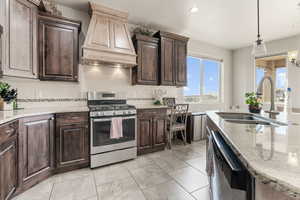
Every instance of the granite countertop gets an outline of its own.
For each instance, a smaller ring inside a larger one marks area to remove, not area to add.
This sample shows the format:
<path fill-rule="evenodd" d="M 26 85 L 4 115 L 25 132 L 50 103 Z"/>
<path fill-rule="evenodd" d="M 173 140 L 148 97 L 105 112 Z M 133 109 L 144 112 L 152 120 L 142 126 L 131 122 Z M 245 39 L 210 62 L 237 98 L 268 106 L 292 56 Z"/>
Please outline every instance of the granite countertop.
<path fill-rule="evenodd" d="M 71 112 L 85 112 L 89 111 L 88 107 L 86 106 L 71 106 L 69 107 L 58 107 L 40 108 L 22 109 L 10 111 L 0 111 L 0 124 L 1 124 L 14 120 L 25 117 L 35 116 L 39 115 L 50 114 L 60 113 Z"/>
<path fill-rule="evenodd" d="M 277 120 L 288 124 L 288 126 L 282 126 L 278 127 L 261 125 L 253 125 L 239 124 L 227 122 L 214 112 L 207 112 L 208 116 L 217 126 L 224 138 L 233 150 L 257 180 L 265 184 L 268 184 L 277 190 L 297 199 L 300 199 L 300 119 L 300 114 L 294 113 L 288 114 L 282 113 L 277 118 Z M 263 116 L 267 116 L 266 114 L 262 114 Z"/>
<path fill-rule="evenodd" d="M 135 105 L 136 109 L 164 109 L 169 107 L 165 105 L 161 105 L 147 104 L 137 104 L 139 105 Z"/>

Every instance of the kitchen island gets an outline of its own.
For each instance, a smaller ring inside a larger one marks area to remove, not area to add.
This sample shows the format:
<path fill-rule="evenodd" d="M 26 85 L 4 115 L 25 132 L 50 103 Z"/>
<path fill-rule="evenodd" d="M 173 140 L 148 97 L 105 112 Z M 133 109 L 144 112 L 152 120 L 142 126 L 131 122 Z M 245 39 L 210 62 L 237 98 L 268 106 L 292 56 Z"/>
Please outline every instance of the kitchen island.
<path fill-rule="evenodd" d="M 277 120 L 287 124 L 287 126 L 272 126 L 253 124 L 243 124 L 228 122 L 221 117 L 215 112 L 208 112 L 208 127 L 220 133 L 223 138 L 243 164 L 255 178 L 255 200 L 281 200 L 300 199 L 300 119 L 300 115 L 296 113 L 287 114 L 282 112 L 277 118 Z M 262 115 L 267 117 L 267 114 L 263 113 Z"/>

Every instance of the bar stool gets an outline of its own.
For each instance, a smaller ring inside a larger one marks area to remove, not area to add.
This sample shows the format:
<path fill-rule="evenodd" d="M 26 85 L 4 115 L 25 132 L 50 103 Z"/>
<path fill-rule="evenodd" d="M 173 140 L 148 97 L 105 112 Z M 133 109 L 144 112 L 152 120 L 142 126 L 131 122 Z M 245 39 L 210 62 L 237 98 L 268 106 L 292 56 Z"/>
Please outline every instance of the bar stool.
<path fill-rule="evenodd" d="M 180 132 L 183 140 L 184 146 L 186 143 L 186 136 L 187 122 L 187 118 L 188 114 L 189 104 L 175 104 L 171 109 L 171 113 L 169 119 L 169 123 L 167 128 L 168 130 L 167 140 L 168 142 L 168 148 L 171 149 L 172 147 L 172 139 L 174 135 L 174 133 Z"/>

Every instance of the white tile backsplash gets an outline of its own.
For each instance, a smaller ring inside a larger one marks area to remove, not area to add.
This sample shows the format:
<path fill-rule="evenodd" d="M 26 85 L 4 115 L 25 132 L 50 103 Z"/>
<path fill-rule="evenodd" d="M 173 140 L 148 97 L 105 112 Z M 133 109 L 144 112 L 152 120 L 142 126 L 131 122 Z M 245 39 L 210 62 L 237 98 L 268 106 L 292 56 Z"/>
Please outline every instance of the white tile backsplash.
<path fill-rule="evenodd" d="M 130 99 L 131 104 L 149 104 L 153 102 L 152 98 L 154 97 L 153 93 L 155 89 L 161 89 L 167 91 L 165 96 L 172 97 L 179 97 L 182 93 L 182 88 L 179 88 L 167 86 L 144 86 L 138 85 L 134 87 L 131 83 L 131 69 L 127 68 L 115 68 L 104 66 L 85 66 L 79 65 L 79 82 L 75 83 L 51 81 L 43 81 L 28 79 L 9 77 L 5 77 L 1 80 L 10 83 L 13 88 L 17 88 L 19 93 L 18 98 L 21 99 L 57 99 L 68 98 L 66 99 L 86 98 L 86 92 L 95 90 L 98 91 L 102 91 L 115 92 L 119 98 Z M 25 108 L 33 107 L 70 106 L 86 104 L 84 101 L 77 102 L 69 101 L 61 101 L 55 102 L 19 102 L 20 107 L 27 107 Z"/>

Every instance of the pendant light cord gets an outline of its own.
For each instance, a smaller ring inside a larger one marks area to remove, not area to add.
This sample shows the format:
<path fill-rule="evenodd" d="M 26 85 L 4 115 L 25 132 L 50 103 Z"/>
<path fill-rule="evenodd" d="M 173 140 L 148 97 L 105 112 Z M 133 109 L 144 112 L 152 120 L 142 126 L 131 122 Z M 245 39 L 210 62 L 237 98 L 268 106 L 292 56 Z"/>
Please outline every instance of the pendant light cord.
<path fill-rule="evenodd" d="M 259 0 L 257 0 L 257 15 L 258 29 L 258 38 L 260 38 L 260 11 Z"/>

